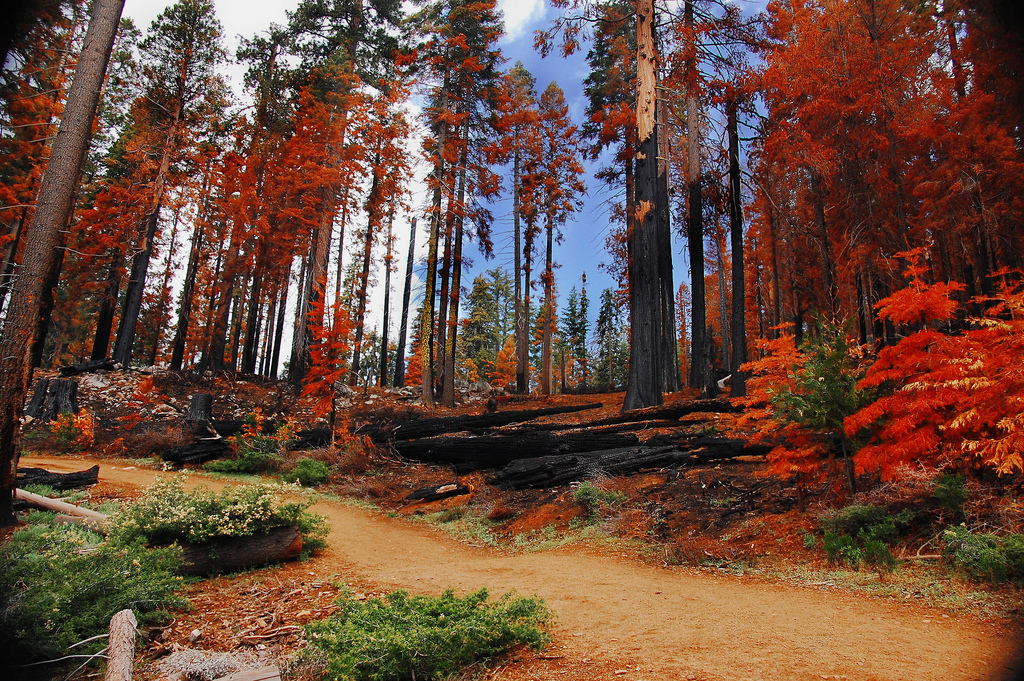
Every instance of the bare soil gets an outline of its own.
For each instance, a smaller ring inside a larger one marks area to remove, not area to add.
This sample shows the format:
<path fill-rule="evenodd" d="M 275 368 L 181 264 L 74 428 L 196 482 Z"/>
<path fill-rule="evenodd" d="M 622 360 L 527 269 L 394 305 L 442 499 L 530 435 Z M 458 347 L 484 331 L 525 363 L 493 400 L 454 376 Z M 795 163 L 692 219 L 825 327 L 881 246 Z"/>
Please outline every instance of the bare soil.
<path fill-rule="evenodd" d="M 400 588 L 416 593 L 437 593 L 447 587 L 469 592 L 487 586 L 494 594 L 510 591 L 541 596 L 557 615 L 553 646 L 541 655 L 521 651 L 484 671 L 485 678 L 524 681 L 528 679 L 774 679 L 955 680 L 1016 678 L 1024 673 L 1019 657 L 1023 632 L 1015 622 L 947 611 L 912 603 L 829 589 L 826 585 L 795 586 L 761 578 L 647 564 L 616 550 L 575 545 L 544 552 L 514 553 L 466 545 L 431 527 L 338 502 L 322 501 L 312 509 L 327 516 L 332 527 L 327 550 L 310 561 L 202 582 L 193 587 L 194 610 L 180 616 L 148 645 L 150 660 L 186 644 L 220 651 L 243 647 L 284 654 L 301 645 L 301 634 L 293 626 L 330 613 L 338 582 L 347 584 L 358 596 L 372 596 Z M 93 497 L 131 497 L 153 481 L 155 473 L 124 461 L 101 460 L 100 485 L 93 489 Z M 61 471 L 78 470 L 98 462 L 82 457 L 28 456 L 21 463 Z M 195 473 L 189 482 L 217 488 L 224 484 Z M 659 487 L 673 482 L 663 476 L 634 483 Z M 187 640 L 194 629 L 200 631 L 197 642 Z M 773 527 L 761 525 L 761 534 L 771 534 Z"/>

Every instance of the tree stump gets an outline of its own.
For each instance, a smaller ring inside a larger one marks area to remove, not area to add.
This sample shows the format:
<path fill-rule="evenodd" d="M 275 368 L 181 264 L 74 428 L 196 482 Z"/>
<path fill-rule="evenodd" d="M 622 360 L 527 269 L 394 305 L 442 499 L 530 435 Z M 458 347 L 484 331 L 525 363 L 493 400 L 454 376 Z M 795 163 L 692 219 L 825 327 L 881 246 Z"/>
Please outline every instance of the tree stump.
<path fill-rule="evenodd" d="M 108 661 L 104 681 L 131 681 L 135 647 L 135 640 L 137 621 L 131 609 L 124 609 L 115 614 L 110 621 L 108 643 Z"/>
<path fill-rule="evenodd" d="M 213 399 L 213 394 L 202 393 L 191 396 L 190 406 L 185 418 L 186 423 L 195 424 L 199 422 L 208 422 L 211 420 Z"/>
<path fill-rule="evenodd" d="M 26 415 L 34 419 L 42 418 L 45 412 L 46 399 L 49 387 L 50 379 L 44 377 L 37 380 L 32 397 L 25 411 Z"/>
<path fill-rule="evenodd" d="M 21 467 L 17 468 L 17 479 L 18 485 L 23 487 L 27 485 L 38 484 L 46 485 L 55 490 L 66 490 L 84 487 L 96 484 L 98 480 L 99 464 L 85 470 L 68 473 L 59 473 L 51 472 L 41 468 Z"/>
<path fill-rule="evenodd" d="M 79 411 L 77 400 L 77 393 L 78 383 L 70 379 L 54 379 L 49 385 L 44 412 L 41 419 L 47 422 L 57 419 L 60 414 L 68 413 L 75 414 Z"/>

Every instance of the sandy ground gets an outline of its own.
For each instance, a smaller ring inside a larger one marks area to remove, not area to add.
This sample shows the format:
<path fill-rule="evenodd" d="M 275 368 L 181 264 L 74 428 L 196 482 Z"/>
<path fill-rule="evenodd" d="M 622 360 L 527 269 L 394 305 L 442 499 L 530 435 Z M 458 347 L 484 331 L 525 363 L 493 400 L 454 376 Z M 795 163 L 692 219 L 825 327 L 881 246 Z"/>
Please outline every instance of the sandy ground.
<path fill-rule="evenodd" d="M 650 567 L 627 557 L 572 547 L 547 552 L 510 554 L 464 545 L 433 529 L 339 503 L 321 502 L 312 509 L 327 516 L 331 524 L 330 547 L 315 559 L 288 569 L 319 576 L 343 575 L 387 589 L 401 588 L 420 593 L 436 593 L 447 587 L 468 591 L 486 587 L 493 593 L 539 594 L 557 614 L 554 645 L 547 655 L 492 672 L 490 678 L 521 679 L 831 679 L 951 681 L 1019 678 L 1024 672 L 1018 658 L 1024 634 L 1011 624 L 850 593 L 834 593 L 751 578 Z M 155 473 L 126 464 L 67 457 L 24 457 L 21 464 L 61 471 L 79 470 L 99 462 L 101 483 L 126 491 L 152 483 Z M 193 473 L 189 482 L 217 488 L 223 484 Z"/>

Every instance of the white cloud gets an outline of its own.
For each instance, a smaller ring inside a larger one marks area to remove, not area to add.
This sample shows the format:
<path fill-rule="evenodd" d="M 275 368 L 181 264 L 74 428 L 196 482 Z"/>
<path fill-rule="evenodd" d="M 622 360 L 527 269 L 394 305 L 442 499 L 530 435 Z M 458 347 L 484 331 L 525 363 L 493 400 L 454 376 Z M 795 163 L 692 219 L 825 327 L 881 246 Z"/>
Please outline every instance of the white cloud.
<path fill-rule="evenodd" d="M 544 14 L 544 0 L 499 0 L 498 7 L 504 14 L 506 39 L 513 40 L 520 36 L 529 26 L 532 20 L 542 18 Z"/>

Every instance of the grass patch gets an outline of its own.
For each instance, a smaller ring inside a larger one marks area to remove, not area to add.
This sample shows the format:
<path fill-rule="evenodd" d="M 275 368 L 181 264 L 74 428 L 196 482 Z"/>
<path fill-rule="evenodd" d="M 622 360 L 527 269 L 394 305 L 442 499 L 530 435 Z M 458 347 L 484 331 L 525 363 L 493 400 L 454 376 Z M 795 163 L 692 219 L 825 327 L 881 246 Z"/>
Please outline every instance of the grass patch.
<path fill-rule="evenodd" d="M 411 596 L 403 591 L 392 593 L 384 599 L 373 598 L 362 603 L 346 596 L 338 601 L 339 610 L 328 619 L 306 625 L 306 632 L 311 646 L 325 656 L 329 678 L 357 681 L 383 681 L 393 679 L 450 679 L 467 666 L 490 658 L 519 646 L 541 650 L 551 641 L 546 629 L 552 614 L 538 597 L 526 598 L 508 594 L 491 602 L 486 588 L 461 598 L 449 589 L 438 597 Z"/>

